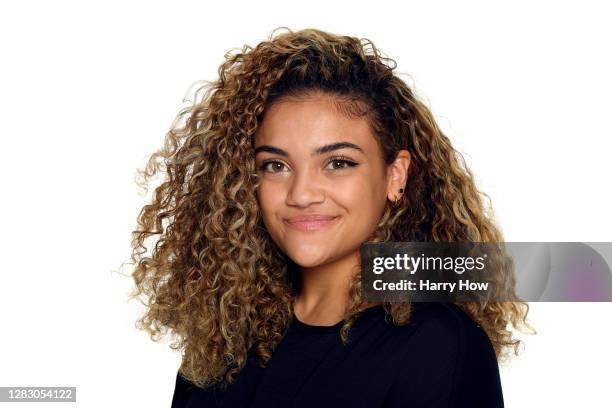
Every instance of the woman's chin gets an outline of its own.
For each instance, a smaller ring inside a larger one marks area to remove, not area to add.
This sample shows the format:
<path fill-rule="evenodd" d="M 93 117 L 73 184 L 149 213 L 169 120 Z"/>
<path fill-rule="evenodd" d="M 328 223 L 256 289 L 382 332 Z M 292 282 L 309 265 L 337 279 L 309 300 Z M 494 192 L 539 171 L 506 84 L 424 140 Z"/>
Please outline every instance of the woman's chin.
<path fill-rule="evenodd" d="M 303 268 L 310 268 L 318 266 L 324 263 L 328 260 L 329 256 L 328 252 L 323 249 L 314 249 L 313 248 L 306 250 L 301 250 L 290 251 L 289 255 L 293 262 Z"/>

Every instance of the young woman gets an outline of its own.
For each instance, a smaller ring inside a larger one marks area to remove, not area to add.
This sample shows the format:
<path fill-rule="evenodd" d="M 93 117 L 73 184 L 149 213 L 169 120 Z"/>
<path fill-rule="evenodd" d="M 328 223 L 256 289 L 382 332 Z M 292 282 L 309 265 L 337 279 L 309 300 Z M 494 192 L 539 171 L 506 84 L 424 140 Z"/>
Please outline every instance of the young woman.
<path fill-rule="evenodd" d="M 147 311 L 139 323 L 156 339 L 169 329 L 178 336 L 172 347 L 183 350 L 181 362 L 171 407 L 503 407 L 498 361 L 520 343 L 507 328 L 525 326 L 528 304 L 521 302 L 461 303 L 363 303 L 360 294 L 360 245 L 365 242 L 407 241 L 456 242 L 503 242 L 464 163 L 436 124 L 430 111 L 394 73 L 395 61 L 383 57 L 371 42 L 312 29 L 285 32 L 257 45 L 226 56 L 218 81 L 207 85 L 200 99 L 179 114 L 163 148 L 152 156 L 144 173 L 145 180 L 165 166 L 167 178 L 157 189 L 152 204 L 143 207 L 133 241 L 137 295 L 146 297 Z M 161 235 L 151 256 L 144 257 L 144 240 L 156 233 Z"/>

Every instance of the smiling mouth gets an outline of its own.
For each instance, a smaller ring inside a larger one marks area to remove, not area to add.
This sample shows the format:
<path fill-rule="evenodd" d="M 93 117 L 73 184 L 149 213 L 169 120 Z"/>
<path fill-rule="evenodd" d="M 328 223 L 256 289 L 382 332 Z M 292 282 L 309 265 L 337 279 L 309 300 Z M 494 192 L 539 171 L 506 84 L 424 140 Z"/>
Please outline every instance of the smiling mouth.
<path fill-rule="evenodd" d="M 336 221 L 339 218 L 337 217 L 322 217 L 310 219 L 297 219 L 291 220 L 283 219 L 284 223 L 290 227 L 302 231 L 310 232 L 313 231 L 318 231 L 324 229 Z"/>

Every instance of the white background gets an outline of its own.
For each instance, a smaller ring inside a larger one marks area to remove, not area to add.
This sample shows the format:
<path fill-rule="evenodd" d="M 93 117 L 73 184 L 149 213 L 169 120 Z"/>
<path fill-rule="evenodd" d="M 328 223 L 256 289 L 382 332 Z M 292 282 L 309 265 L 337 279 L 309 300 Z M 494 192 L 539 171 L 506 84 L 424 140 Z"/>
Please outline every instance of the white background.
<path fill-rule="evenodd" d="M 64 406 L 95 407 L 169 407 L 180 355 L 133 327 L 140 310 L 137 302 L 126 302 L 132 280 L 115 272 L 129 258 L 131 234 L 139 210 L 147 199 L 138 195 L 133 176 L 149 154 L 161 146 L 164 136 L 194 80 L 214 80 L 225 51 L 265 40 L 275 27 L 316 28 L 369 39 L 398 63 L 398 70 L 433 111 L 440 124 L 476 174 L 480 188 L 490 195 L 507 241 L 610 241 L 611 219 L 610 97 L 611 93 L 610 13 L 601 2 L 579 1 L 440 2 L 328 1 L 286 2 L 106 2 L 35 1 L 3 2 L 0 8 L 0 90 L 2 255 L 0 294 L 0 386 L 77 386 L 77 403 Z M 501 371 L 506 407 L 609 407 L 612 330 L 612 303 L 532 303 L 530 317 L 539 334 L 527 337 L 524 353 Z"/>

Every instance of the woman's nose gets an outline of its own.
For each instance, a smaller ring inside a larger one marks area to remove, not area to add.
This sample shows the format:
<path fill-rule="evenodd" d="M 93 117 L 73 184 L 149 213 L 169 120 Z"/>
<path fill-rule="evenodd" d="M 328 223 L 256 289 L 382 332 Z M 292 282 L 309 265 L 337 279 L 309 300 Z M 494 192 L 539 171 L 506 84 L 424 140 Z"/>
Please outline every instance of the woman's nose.
<path fill-rule="evenodd" d="M 318 174 L 314 171 L 303 171 L 301 172 L 297 172 L 292 175 L 287 195 L 286 203 L 293 206 L 306 207 L 315 203 L 320 203 L 324 201 L 326 195 L 324 190 L 324 186 Z"/>

